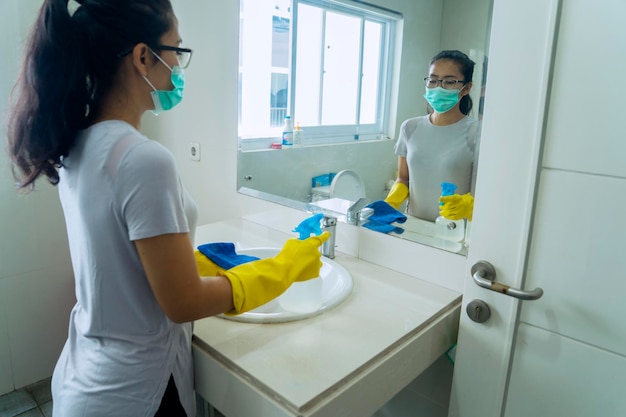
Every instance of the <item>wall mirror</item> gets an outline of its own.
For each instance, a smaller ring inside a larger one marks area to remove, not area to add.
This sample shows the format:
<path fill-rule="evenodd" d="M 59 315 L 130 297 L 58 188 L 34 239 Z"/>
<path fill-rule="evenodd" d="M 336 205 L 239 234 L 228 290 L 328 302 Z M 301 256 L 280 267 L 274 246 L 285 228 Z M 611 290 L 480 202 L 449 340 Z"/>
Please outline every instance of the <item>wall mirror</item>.
<path fill-rule="evenodd" d="M 240 193 L 311 212 L 328 211 L 343 222 L 347 203 L 328 194 L 328 186 L 334 175 L 341 172 L 355 173 L 362 182 L 364 196 L 368 202 L 384 199 L 397 174 L 397 159 L 394 148 L 401 123 L 408 118 L 427 114 L 423 79 L 428 73 L 430 58 L 443 49 L 457 49 L 466 53 L 475 63 L 471 95 L 474 105 L 470 117 L 481 120 L 485 86 L 488 40 L 493 0 L 301 0 L 296 4 L 290 0 L 241 0 L 240 50 L 239 133 L 237 186 Z M 367 46 L 355 52 L 355 67 L 363 76 L 362 89 L 354 89 L 346 83 L 328 82 L 321 88 L 315 69 L 336 65 L 338 71 L 346 68 L 345 61 L 334 61 L 329 43 L 315 44 L 315 38 L 334 37 L 339 42 L 346 42 L 356 33 L 356 44 Z M 433 236 L 434 223 L 409 217 L 401 234 L 389 234 L 464 255 L 468 244 L 449 243 Z M 303 126 L 300 146 L 272 149 L 272 144 L 280 142 L 284 117 L 296 106 L 292 122 L 300 122 Z M 297 13 L 315 13 L 320 10 L 328 12 L 320 14 L 320 25 L 305 27 L 304 19 L 297 19 Z M 366 73 L 365 67 L 377 59 L 391 64 Z M 343 12 L 352 8 L 370 12 L 360 19 Z M 267 48 L 248 46 L 264 38 Z M 301 22 L 296 36 L 292 36 L 292 22 Z M 356 104 L 343 101 L 346 96 L 357 96 Z M 245 106 L 251 99 L 260 102 L 260 107 Z M 322 45 L 322 64 L 314 52 Z M 342 118 L 342 110 L 350 109 L 348 120 Z M 380 31 L 379 22 L 393 22 Z M 387 40 L 391 40 L 389 49 L 380 48 Z M 292 70 L 297 65 L 309 71 Z M 257 75 L 250 75 L 250 68 L 255 68 Z M 256 23 L 246 16 L 256 16 Z M 382 55 L 371 54 L 376 49 Z M 262 2 L 270 5 L 262 9 Z M 321 34 L 319 26 L 326 28 Z"/>

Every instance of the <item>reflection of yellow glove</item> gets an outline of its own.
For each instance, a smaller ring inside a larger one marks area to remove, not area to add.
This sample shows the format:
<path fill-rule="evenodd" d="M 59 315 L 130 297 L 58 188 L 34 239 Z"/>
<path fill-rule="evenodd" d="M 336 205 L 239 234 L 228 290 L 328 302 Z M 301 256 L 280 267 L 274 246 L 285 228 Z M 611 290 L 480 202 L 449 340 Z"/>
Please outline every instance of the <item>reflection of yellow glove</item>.
<path fill-rule="evenodd" d="M 440 209 L 440 215 L 451 220 L 459 220 L 463 218 L 466 218 L 471 221 L 472 220 L 474 200 L 470 193 L 462 195 L 456 194 L 440 197 L 440 200 L 443 204 Z"/>
<path fill-rule="evenodd" d="M 408 186 L 401 182 L 395 182 L 390 191 L 384 201 L 393 207 L 394 209 L 398 209 L 399 207 L 409 195 L 409 191 Z"/>
<path fill-rule="evenodd" d="M 275 257 L 254 261 L 239 265 L 228 270 L 224 270 L 207 259 L 198 261 L 200 255 L 196 254 L 200 276 L 213 275 L 225 276 L 231 282 L 234 308 L 229 314 L 240 314 L 260 306 L 279 296 L 295 281 L 305 281 L 319 276 L 321 264 L 319 246 L 331 236 L 327 231 L 321 235 L 308 238 L 304 240 L 289 239 Z"/>

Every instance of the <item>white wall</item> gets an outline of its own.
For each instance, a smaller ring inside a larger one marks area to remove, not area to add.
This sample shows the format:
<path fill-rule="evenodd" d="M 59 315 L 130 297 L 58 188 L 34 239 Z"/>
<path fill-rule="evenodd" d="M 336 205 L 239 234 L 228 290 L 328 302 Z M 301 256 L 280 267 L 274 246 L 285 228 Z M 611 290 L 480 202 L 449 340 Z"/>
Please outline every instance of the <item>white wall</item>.
<path fill-rule="evenodd" d="M 74 301 L 73 279 L 63 217 L 56 190 L 44 181 L 39 181 L 36 191 L 26 197 L 15 192 L 4 146 L 0 152 L 0 250 L 0 394 L 50 376 L 67 334 L 67 323 L 69 311 Z M 2 115 L 1 127 L 4 138 L 5 127 L 6 100 L 18 71 L 24 36 L 40 4 L 41 0 L 21 0 L 0 2 L 0 50 L 2 70 L 0 80 L 0 91 Z"/>

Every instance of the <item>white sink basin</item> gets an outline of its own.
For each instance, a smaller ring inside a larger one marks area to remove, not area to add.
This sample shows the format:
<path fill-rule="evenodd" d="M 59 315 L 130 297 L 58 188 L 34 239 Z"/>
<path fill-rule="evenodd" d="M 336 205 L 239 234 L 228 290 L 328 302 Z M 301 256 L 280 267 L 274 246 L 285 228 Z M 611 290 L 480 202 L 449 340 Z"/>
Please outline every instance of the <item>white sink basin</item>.
<path fill-rule="evenodd" d="M 301 320 L 321 314 L 339 304 L 347 298 L 351 292 L 353 287 L 352 278 L 345 268 L 332 260 L 322 257 L 322 266 L 319 277 L 303 282 L 296 282 L 285 292 L 275 299 L 251 311 L 234 316 L 218 315 L 224 319 L 241 322 L 254 323 L 277 323 Z M 236 253 L 254 256 L 262 259 L 275 256 L 281 249 L 271 248 L 253 248 L 249 249 L 238 249 Z"/>

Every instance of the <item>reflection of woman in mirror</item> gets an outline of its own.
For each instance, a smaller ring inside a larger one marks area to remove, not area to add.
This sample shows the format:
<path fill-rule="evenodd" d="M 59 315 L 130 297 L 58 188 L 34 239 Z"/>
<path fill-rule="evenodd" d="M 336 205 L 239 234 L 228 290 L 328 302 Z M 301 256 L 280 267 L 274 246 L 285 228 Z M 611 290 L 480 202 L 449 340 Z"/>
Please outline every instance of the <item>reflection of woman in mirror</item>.
<path fill-rule="evenodd" d="M 459 51 L 449 50 L 441 52 L 432 58 L 428 76 L 424 78 L 426 89 L 424 96 L 433 111 L 428 115 L 411 118 L 403 122 L 395 151 L 398 156 L 398 177 L 385 201 L 397 209 L 408 197 L 407 214 L 433 222 L 440 214 L 453 220 L 472 217 L 473 203 L 472 191 L 474 186 L 475 168 L 475 153 L 479 122 L 467 116 L 472 108 L 472 101 L 469 94 L 471 88 L 474 63 L 468 56 Z M 442 181 L 457 185 L 456 194 L 441 199 L 444 204 L 440 206 L 441 186 Z"/>

